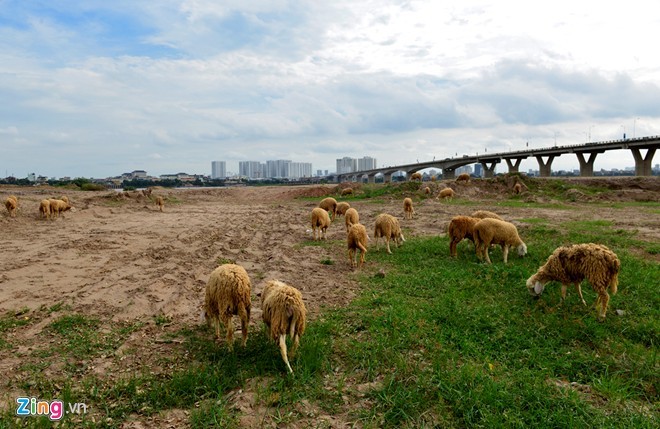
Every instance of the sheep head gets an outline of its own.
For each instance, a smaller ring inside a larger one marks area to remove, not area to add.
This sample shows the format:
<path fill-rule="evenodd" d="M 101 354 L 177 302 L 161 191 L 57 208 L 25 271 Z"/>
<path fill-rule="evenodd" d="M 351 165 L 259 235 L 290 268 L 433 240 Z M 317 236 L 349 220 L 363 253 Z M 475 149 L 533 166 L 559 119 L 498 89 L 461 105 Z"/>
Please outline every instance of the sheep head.
<path fill-rule="evenodd" d="M 536 297 L 541 295 L 544 289 L 545 285 L 538 280 L 537 281 L 536 276 L 532 276 L 527 280 L 526 285 L 526 286 L 528 290 L 531 295 Z"/>
<path fill-rule="evenodd" d="M 524 244 L 526 243 L 523 243 L 517 247 L 518 253 L 519 256 L 522 257 L 526 255 L 527 251 L 527 246 Z"/>

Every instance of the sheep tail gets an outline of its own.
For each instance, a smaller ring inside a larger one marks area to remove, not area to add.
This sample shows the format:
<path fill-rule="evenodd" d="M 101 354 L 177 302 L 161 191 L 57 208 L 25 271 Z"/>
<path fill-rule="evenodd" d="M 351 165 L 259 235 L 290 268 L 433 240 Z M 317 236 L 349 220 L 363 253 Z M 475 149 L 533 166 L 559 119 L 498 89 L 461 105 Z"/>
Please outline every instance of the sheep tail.
<path fill-rule="evenodd" d="M 286 335 L 284 334 L 280 334 L 279 339 L 279 346 L 282 358 L 284 361 L 288 369 L 289 373 L 293 373 L 293 371 L 290 365 L 287 355 L 286 339 Z"/>
<path fill-rule="evenodd" d="M 367 249 L 365 247 L 362 243 L 358 242 L 357 245 L 360 250 L 364 253 L 367 253 Z"/>
<path fill-rule="evenodd" d="M 614 273 L 611 278 L 609 286 L 610 290 L 610 291 L 613 295 L 617 293 L 618 281 L 618 273 Z"/>
<path fill-rule="evenodd" d="M 291 315 L 290 330 L 289 334 L 291 339 L 295 338 L 296 328 L 296 327 L 298 320 L 298 313 L 293 308 L 289 307 L 288 310 L 289 314 Z"/>

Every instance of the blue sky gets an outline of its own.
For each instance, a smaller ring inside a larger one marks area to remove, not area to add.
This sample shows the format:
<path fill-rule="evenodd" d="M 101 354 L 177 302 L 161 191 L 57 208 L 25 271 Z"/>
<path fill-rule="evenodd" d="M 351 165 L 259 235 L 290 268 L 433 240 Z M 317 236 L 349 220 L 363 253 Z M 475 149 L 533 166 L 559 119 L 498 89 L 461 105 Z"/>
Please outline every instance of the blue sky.
<path fill-rule="evenodd" d="M 228 170 L 237 172 L 239 161 L 281 159 L 313 163 L 313 168 L 334 171 L 336 158 L 373 156 L 384 166 L 463 154 L 493 152 L 554 145 L 571 144 L 636 136 L 660 135 L 660 58 L 655 45 L 660 38 L 660 17 L 646 0 L 604 5 L 561 0 L 550 3 L 510 1 L 245 1 L 181 0 L 139 1 L 46 1 L 0 0 L 0 147 L 0 176 L 26 177 L 29 172 L 47 176 L 107 177 L 142 168 L 152 175 L 182 172 L 210 175 L 212 160 L 226 160 Z M 620 151 L 598 155 L 595 169 L 635 165 L 630 152 Z M 578 169 L 577 158 L 566 154 L 553 162 L 554 169 Z M 537 168 L 536 160 L 525 160 L 522 169 Z"/>

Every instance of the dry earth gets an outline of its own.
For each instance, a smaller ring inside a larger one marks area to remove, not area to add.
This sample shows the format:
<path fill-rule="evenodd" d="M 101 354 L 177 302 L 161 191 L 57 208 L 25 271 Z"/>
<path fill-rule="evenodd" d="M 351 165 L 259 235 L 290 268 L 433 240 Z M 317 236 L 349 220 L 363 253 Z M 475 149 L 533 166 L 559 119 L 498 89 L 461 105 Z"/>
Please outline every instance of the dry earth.
<path fill-rule="evenodd" d="M 66 191 L 45 187 L 24 188 L 0 187 L 2 201 L 12 193 L 20 198 L 17 218 L 9 218 L 4 210 L 0 218 L 3 243 L 0 249 L 0 314 L 27 308 L 33 313 L 61 302 L 75 311 L 109 322 L 141 320 L 145 325 L 127 339 L 114 356 L 101 357 L 88 364 L 88 371 L 110 379 L 146 364 L 155 372 L 164 371 L 155 359 L 177 345 L 157 341 L 164 330 L 176 331 L 178 325 L 199 323 L 199 310 L 209 273 L 220 263 L 233 260 L 246 268 L 253 282 L 253 296 L 260 292 L 266 279 L 278 278 L 302 290 L 312 321 L 324 307 L 344 306 L 359 292 L 343 246 L 306 246 L 300 244 L 311 239 L 309 214 L 323 196 L 338 196 L 336 185 L 291 187 L 245 187 L 210 189 L 158 189 L 153 193 L 166 197 L 163 213 L 150 199 L 141 196 L 119 197 L 115 191 L 95 192 Z M 497 212 L 523 229 L 528 225 L 516 221 L 525 218 L 543 218 L 554 224 L 568 220 L 603 219 L 613 221 L 616 228 L 638 230 L 637 239 L 660 242 L 660 217 L 638 207 L 607 207 L 611 201 L 660 201 L 660 178 L 572 179 L 578 185 L 595 183 L 607 190 L 598 195 L 587 195 L 576 189 L 565 191 L 573 209 L 498 207 L 494 203 L 511 197 L 509 181 L 472 181 L 468 185 L 445 182 L 457 190 L 458 198 L 451 203 L 423 197 L 423 191 L 409 193 L 417 197 L 414 220 L 403 220 L 402 198 L 381 197 L 374 200 L 351 200 L 368 232 L 373 230 L 373 220 L 381 211 L 396 215 L 402 223 L 406 237 L 443 234 L 450 217 L 480 208 Z M 59 315 L 41 312 L 39 322 L 11 332 L 11 342 L 19 348 L 0 350 L 0 374 L 12 374 L 17 381 L 21 376 L 16 370 L 36 344 L 51 341 L 41 331 Z M 174 410 L 155 417 L 132 419 L 125 427 L 180 427 L 187 420 L 186 411 Z M 38 208 L 40 199 L 67 195 L 75 208 L 53 221 L 39 218 Z M 261 426 L 267 421 L 256 406 L 242 411 L 244 426 Z M 328 240 L 346 240 L 342 217 L 328 231 Z M 7 391 L 5 383 L 0 384 L 0 404 L 23 392 Z M 553 203 L 526 191 L 521 198 L 527 201 Z M 164 328 L 154 324 L 156 316 L 166 316 L 171 322 Z M 251 324 L 262 323 L 257 299 Z M 245 400 L 254 396 L 249 389 L 232 394 Z M 335 428 L 343 426 L 336 416 L 325 416 Z M 46 368 L 44 375 L 57 374 L 58 367 Z M 461 205 L 460 200 L 478 201 L 477 205 Z M 425 183 L 437 191 L 441 183 Z M 320 262 L 328 258 L 336 262 L 330 266 Z M 375 269 L 367 256 L 366 270 Z M 125 349 L 133 351 L 118 358 Z M 585 202 L 598 202 L 597 208 Z"/>

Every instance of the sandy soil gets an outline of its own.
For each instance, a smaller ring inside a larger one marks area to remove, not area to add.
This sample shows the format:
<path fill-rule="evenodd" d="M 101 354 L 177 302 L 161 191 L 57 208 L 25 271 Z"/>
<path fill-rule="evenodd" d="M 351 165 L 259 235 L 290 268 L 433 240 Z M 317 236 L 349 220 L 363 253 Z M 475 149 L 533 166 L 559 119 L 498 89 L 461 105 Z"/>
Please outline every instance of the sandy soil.
<path fill-rule="evenodd" d="M 293 187 L 243 187 L 219 189 L 159 189 L 153 192 L 166 198 L 163 212 L 150 200 L 135 193 L 129 198 L 118 197 L 114 191 L 96 192 L 63 191 L 51 188 L 0 188 L 2 201 L 12 193 L 20 198 L 17 218 L 9 218 L 4 210 L 0 217 L 3 244 L 0 248 L 0 313 L 27 308 L 34 310 L 60 303 L 68 304 L 73 311 L 92 315 L 102 320 L 122 321 L 143 320 L 146 327 L 130 337 L 126 346 L 143 342 L 153 334 L 155 315 L 169 316 L 173 325 L 198 323 L 205 285 L 211 271 L 220 263 L 232 261 L 243 265 L 251 276 L 254 296 L 261 292 L 265 280 L 277 278 L 301 289 L 312 320 L 324 307 L 343 306 L 355 296 L 358 289 L 343 246 L 302 246 L 311 236 L 309 217 L 312 209 L 322 197 L 332 195 L 339 199 L 335 185 Z M 410 194 L 418 197 L 414 220 L 403 220 L 402 199 L 380 198 L 376 201 L 352 200 L 371 236 L 375 216 L 384 211 L 399 217 L 407 237 L 442 234 L 452 216 L 469 213 L 477 208 L 493 210 L 525 229 L 518 219 L 538 217 L 561 223 L 566 220 L 605 219 L 615 222 L 615 228 L 636 229 L 640 240 L 660 241 L 660 219 L 637 207 L 607 208 L 608 201 L 660 201 L 660 178 L 590 179 L 609 189 L 600 196 L 589 196 L 573 189 L 574 210 L 543 208 L 503 208 L 494 206 L 495 201 L 511 198 L 509 184 L 474 181 L 467 185 L 451 183 L 460 197 L 452 203 L 422 198 L 422 191 Z M 40 199 L 67 195 L 75 208 L 52 221 L 39 218 L 38 208 Z M 46 315 L 38 323 L 20 331 L 12 342 L 29 346 L 54 318 Z M 17 364 L 17 350 L 0 350 L 0 374 L 9 373 Z M 328 231 L 328 240 L 345 240 L 344 218 L 339 218 Z M 113 362 L 98 361 L 92 366 L 96 373 L 110 372 Z M 256 299 L 251 324 L 260 324 L 261 314 Z M 481 201 L 478 207 L 459 204 L 460 198 Z M 551 202 L 528 193 L 522 197 L 528 201 Z M 605 201 L 595 209 L 584 201 Z M 371 265 L 367 254 L 366 270 L 378 268 Z M 331 265 L 321 264 L 326 258 L 336 262 Z M 154 349 L 168 345 L 150 343 Z M 435 190 L 442 185 L 430 183 Z"/>

